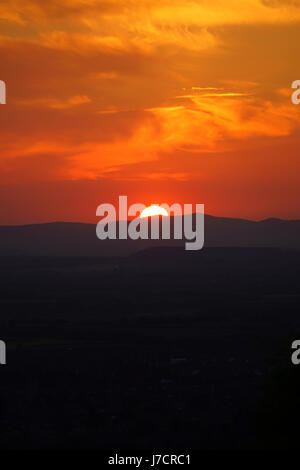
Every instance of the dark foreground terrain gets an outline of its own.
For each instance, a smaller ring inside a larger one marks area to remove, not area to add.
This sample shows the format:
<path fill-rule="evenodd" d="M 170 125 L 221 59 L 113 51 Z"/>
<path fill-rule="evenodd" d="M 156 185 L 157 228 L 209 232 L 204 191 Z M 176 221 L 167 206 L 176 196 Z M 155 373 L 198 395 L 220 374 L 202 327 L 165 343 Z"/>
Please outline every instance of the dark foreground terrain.
<path fill-rule="evenodd" d="M 211 248 L 189 253 L 179 248 L 154 248 L 123 258 L 2 257 L 0 265 L 0 338 L 7 343 L 7 364 L 0 367 L 0 448 L 93 448 L 118 450 L 123 449 L 174 449 L 185 451 L 193 449 L 297 448 L 297 429 L 299 418 L 300 368 L 291 364 L 291 342 L 300 337 L 300 294 L 299 289 L 300 253 L 281 249 L 237 248 Z"/>

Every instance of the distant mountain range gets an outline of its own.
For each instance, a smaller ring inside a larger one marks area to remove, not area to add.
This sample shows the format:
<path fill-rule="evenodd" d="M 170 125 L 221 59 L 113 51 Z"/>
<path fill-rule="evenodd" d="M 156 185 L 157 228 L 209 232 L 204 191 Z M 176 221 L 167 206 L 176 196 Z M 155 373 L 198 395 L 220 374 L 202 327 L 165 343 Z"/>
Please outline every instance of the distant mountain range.
<path fill-rule="evenodd" d="M 184 241 L 178 240 L 107 240 L 101 241 L 96 236 L 96 224 L 60 222 L 49 223 L 19 226 L 0 226 L 0 256 L 16 256 L 20 255 L 41 256 L 126 256 L 149 247 L 168 246 L 183 246 Z M 262 221 L 253 221 L 241 219 L 223 218 L 205 215 L 205 236 L 204 247 L 276 247 L 296 250 L 300 250 L 300 220 L 267 219 Z"/>

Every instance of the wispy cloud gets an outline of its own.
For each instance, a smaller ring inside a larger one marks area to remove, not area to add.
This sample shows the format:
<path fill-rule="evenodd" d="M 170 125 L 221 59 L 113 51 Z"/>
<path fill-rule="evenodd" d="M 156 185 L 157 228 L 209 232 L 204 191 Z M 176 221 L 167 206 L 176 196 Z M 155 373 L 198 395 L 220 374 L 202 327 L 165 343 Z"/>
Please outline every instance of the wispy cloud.
<path fill-rule="evenodd" d="M 64 100 L 60 100 L 56 98 L 41 98 L 22 100 L 17 101 L 18 105 L 38 107 L 43 107 L 60 110 L 66 109 L 91 102 L 91 100 L 88 96 L 84 95 L 75 95 Z"/>

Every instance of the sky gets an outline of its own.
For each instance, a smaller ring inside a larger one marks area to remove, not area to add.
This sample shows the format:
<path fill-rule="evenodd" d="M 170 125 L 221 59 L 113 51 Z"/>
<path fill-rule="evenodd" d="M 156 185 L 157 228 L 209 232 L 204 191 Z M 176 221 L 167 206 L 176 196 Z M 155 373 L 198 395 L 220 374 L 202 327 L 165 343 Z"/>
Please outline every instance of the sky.
<path fill-rule="evenodd" d="M 299 53 L 300 0 L 106 0 L 2 0 L 0 6 L 0 79 L 6 82 L 8 103 L 0 106 L 0 225 L 62 221 L 95 222 L 97 206 L 102 203 L 116 203 L 120 194 L 128 195 L 129 203 L 204 203 L 206 213 L 218 216 L 248 218 L 255 220 L 271 217 L 292 219 L 300 218 L 299 152 L 300 136 L 300 107 L 291 103 L 291 83 L 300 78 Z"/>

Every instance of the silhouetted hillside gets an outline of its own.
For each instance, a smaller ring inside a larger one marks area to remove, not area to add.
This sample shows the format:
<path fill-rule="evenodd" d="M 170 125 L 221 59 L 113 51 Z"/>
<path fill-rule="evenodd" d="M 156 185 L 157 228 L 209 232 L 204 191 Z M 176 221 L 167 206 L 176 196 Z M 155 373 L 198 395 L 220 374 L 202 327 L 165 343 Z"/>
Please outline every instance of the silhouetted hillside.
<path fill-rule="evenodd" d="M 183 242 L 175 240 L 139 240 L 135 241 L 129 240 L 110 240 L 100 241 L 96 236 L 96 224 L 91 224 L 58 222 L 53 223 L 19 226 L 0 226 L 0 255 L 25 255 L 66 256 L 125 256 L 149 247 L 166 246 L 183 246 Z M 291 221 L 276 219 L 269 219 L 258 222 L 240 219 L 221 218 L 205 215 L 205 237 L 204 246 L 209 247 L 217 246 L 256 247 L 276 247 L 294 249 L 300 249 L 300 220 Z"/>

